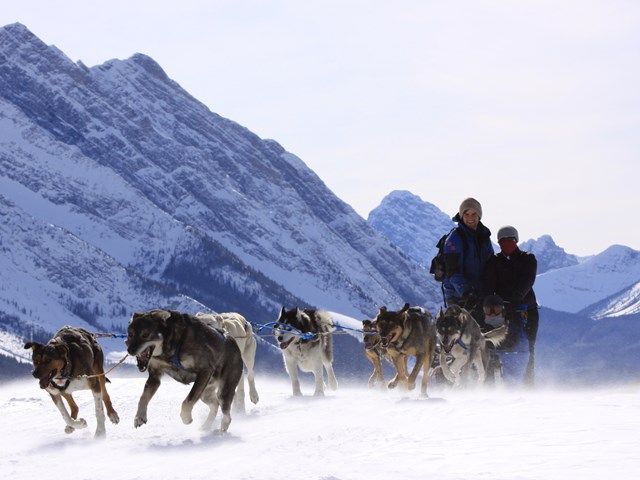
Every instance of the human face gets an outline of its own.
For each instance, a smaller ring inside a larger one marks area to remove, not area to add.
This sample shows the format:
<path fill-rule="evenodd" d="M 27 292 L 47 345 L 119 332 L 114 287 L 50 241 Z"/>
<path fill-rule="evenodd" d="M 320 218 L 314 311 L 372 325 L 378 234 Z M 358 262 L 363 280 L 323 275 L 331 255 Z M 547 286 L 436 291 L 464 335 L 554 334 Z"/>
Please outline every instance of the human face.
<path fill-rule="evenodd" d="M 463 214 L 463 222 L 465 225 L 473 230 L 476 230 L 480 219 L 477 211 L 473 209 L 467 209 Z"/>

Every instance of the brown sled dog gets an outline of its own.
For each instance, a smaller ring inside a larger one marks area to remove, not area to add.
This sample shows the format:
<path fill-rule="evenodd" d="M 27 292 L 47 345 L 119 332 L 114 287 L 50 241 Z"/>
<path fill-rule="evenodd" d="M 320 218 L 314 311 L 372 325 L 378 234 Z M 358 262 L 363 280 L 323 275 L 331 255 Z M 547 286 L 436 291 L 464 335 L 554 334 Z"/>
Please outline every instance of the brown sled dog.
<path fill-rule="evenodd" d="M 104 356 L 101 348 L 92 334 L 81 328 L 65 326 L 45 345 L 35 342 L 27 342 L 23 348 L 31 349 L 34 368 L 32 375 L 39 380 L 40 387 L 48 392 L 66 423 L 65 432 L 70 433 L 77 429 L 86 428 L 87 422 L 82 418 L 78 418 L 79 409 L 71 394 L 75 391 L 89 388 L 93 393 L 97 423 L 95 437 L 105 437 L 105 416 L 103 406 L 103 401 L 110 421 L 116 425 L 120 419 L 114 409 L 106 389 L 106 380 L 103 367 Z M 63 396 L 71 410 L 70 414 L 62 400 Z"/>
<path fill-rule="evenodd" d="M 388 384 L 389 388 L 394 388 L 399 381 L 406 384 L 408 389 L 412 390 L 415 386 L 416 379 L 421 369 L 424 371 L 421 386 L 421 394 L 426 397 L 429 378 L 429 371 L 434 356 L 436 344 L 436 333 L 431 314 L 419 307 L 410 308 L 408 303 L 399 311 L 389 311 L 383 306 L 380 310 L 374 322 L 381 339 L 381 346 L 387 349 L 387 353 L 393 358 L 397 373 L 396 377 Z M 416 364 L 411 372 L 407 377 L 406 360 L 400 358 L 401 355 L 416 357 Z"/>
<path fill-rule="evenodd" d="M 367 319 L 362 321 L 364 338 L 363 339 L 365 356 L 372 364 L 374 369 L 368 381 L 369 388 L 374 388 L 379 382 L 384 387 L 385 380 L 382 369 L 382 358 L 386 359 L 395 366 L 395 361 L 404 362 L 404 364 L 399 370 L 396 366 L 396 371 L 407 371 L 407 357 L 396 352 L 388 352 L 387 348 L 382 347 L 382 339 L 377 330 L 377 326 L 375 322 Z M 396 377 L 391 381 L 394 386 L 401 380 L 396 373 Z"/>

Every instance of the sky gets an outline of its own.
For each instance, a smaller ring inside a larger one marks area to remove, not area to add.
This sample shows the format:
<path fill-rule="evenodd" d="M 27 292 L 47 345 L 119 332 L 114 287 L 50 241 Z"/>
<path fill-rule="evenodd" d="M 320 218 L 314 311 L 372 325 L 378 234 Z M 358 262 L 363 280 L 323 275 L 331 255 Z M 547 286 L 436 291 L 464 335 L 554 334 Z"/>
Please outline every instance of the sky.
<path fill-rule="evenodd" d="M 273 138 L 302 159 L 340 197 L 364 217 L 392 190 L 408 190 L 453 215 L 464 198 L 472 195 L 483 204 L 483 221 L 494 233 L 505 224 L 517 226 L 522 240 L 548 234 L 568 252 L 580 255 L 596 254 L 612 244 L 624 244 L 640 250 L 640 224 L 632 220 L 640 211 L 640 165 L 640 2 L 630 1 L 409 1 L 195 1 L 112 0 L 107 2 L 69 0 L 62 2 L 24 0 L 6 3 L 0 10 L 0 25 L 21 22 L 46 43 L 56 45 L 72 59 L 93 66 L 114 58 L 127 58 L 139 51 L 153 57 L 175 81 L 215 112 L 244 125 L 262 138 Z"/>

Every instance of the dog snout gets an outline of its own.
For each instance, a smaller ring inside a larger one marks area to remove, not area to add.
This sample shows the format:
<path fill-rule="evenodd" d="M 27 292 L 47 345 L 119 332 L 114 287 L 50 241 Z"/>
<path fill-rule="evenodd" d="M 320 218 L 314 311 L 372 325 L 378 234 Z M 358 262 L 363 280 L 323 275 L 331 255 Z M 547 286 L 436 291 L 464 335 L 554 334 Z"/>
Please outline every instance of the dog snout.
<path fill-rule="evenodd" d="M 39 378 L 38 374 L 36 370 L 33 370 L 31 373 L 34 378 Z"/>
<path fill-rule="evenodd" d="M 279 342 L 282 342 L 283 340 L 283 336 L 281 335 L 280 334 L 277 338 Z"/>

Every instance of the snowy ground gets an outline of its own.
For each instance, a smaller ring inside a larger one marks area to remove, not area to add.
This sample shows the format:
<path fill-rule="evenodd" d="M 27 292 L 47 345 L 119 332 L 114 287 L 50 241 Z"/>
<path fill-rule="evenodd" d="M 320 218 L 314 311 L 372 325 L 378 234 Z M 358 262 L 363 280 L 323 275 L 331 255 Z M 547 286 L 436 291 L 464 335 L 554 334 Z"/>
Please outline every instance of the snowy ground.
<path fill-rule="evenodd" d="M 75 479 L 285 479 L 464 479 L 596 479 L 629 478 L 640 464 L 640 385 L 593 391 L 513 391 L 479 390 L 469 392 L 433 391 L 430 399 L 420 400 L 415 393 L 383 392 L 345 386 L 323 398 L 292 398 L 289 383 L 281 379 L 256 378 L 261 402 L 249 406 L 247 415 L 234 417 L 228 434 L 205 433 L 198 429 L 206 414 L 205 405 L 196 406 L 193 425 L 182 425 L 178 409 L 189 388 L 166 378 L 149 407 L 149 423 L 138 429 L 132 427 L 135 410 L 145 379 L 140 378 L 113 378 L 109 390 L 122 422 L 118 425 L 107 424 L 107 438 L 101 442 L 92 440 L 95 423 L 92 400 L 89 392 L 76 393 L 81 415 L 88 421 L 90 427 L 66 436 L 62 419 L 45 392 L 38 389 L 35 379 L 0 386 L 0 430 L 5 436 L 0 443 L 0 470 L 2 478 L 25 479 L 60 477 Z M 313 390 L 309 382 L 303 384 L 303 394 Z"/>

